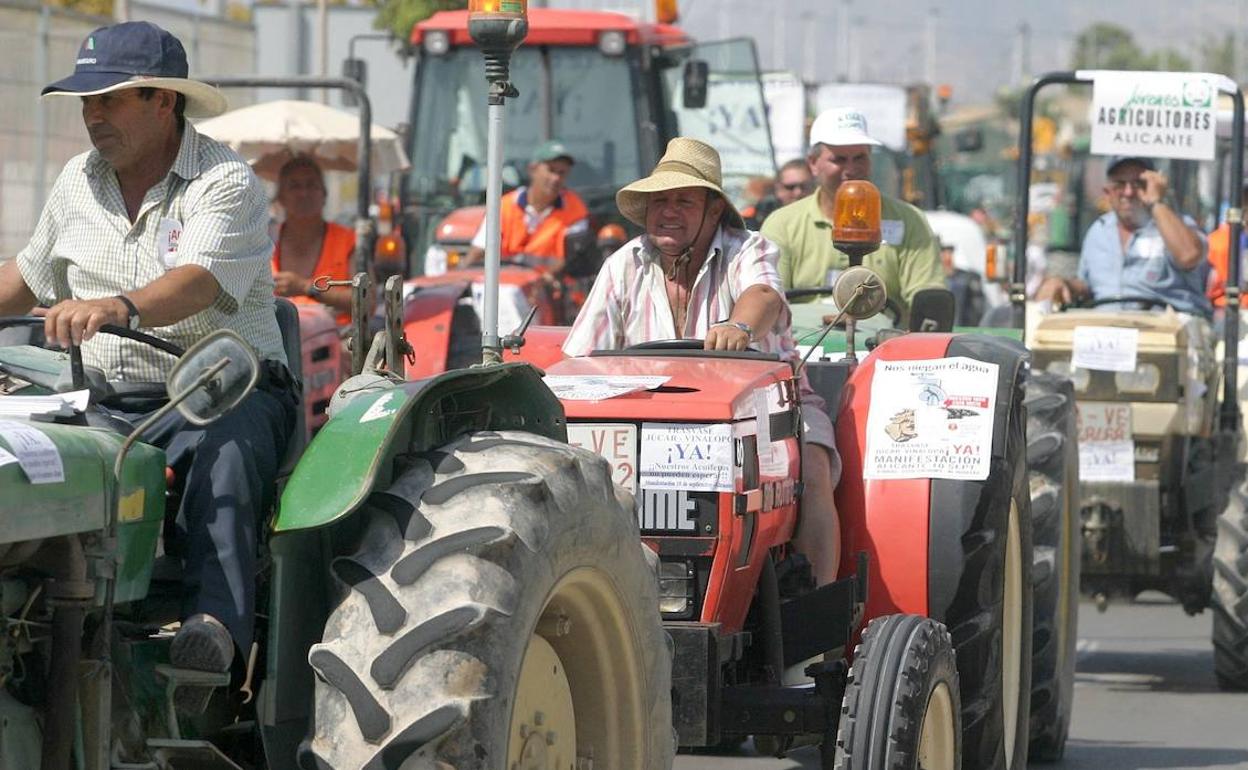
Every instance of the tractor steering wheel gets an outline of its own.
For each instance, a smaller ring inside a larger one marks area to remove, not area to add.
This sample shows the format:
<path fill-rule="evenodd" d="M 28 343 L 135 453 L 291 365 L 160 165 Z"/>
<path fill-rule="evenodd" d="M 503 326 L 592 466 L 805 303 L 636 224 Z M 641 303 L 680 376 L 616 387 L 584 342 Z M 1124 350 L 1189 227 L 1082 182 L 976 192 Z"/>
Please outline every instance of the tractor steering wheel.
<path fill-rule="evenodd" d="M 688 338 L 678 338 L 676 339 L 654 340 L 635 344 L 627 347 L 628 350 L 703 350 L 705 343 L 704 339 Z"/>
<path fill-rule="evenodd" d="M 160 338 L 138 331 L 110 324 L 106 324 L 100 327 L 100 332 L 141 342 L 179 359 L 186 352 L 183 348 Z M 101 403 L 126 399 L 153 400 L 167 400 L 167 393 L 162 382 L 158 388 L 141 386 L 126 388 L 123 383 L 117 383 L 123 387 L 100 399 Z M 45 318 L 33 316 L 12 316 L 0 318 L 0 329 L 23 326 L 32 327 L 43 327 Z M 27 372 L 20 375 L 23 379 L 30 380 L 41 387 L 53 388 L 55 383 L 46 381 L 34 382 Z"/>
<path fill-rule="evenodd" d="M 1147 310 L 1154 307 L 1161 308 L 1170 308 L 1176 312 L 1180 312 L 1178 308 L 1166 301 L 1156 297 L 1150 297 L 1127 295 L 1098 298 L 1086 303 L 1085 306 L 1093 308 L 1105 305 L 1123 303 L 1131 303 L 1144 305 Z"/>

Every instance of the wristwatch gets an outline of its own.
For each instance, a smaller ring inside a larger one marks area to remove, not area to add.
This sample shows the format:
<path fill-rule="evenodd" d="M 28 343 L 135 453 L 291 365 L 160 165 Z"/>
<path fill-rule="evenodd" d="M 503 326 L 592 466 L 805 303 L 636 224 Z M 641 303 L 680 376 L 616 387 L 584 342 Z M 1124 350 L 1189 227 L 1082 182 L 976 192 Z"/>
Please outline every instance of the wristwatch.
<path fill-rule="evenodd" d="M 128 315 L 127 326 L 130 330 L 137 330 L 140 325 L 140 317 L 138 308 L 128 297 L 118 294 L 115 298 L 119 300 L 126 306 Z"/>
<path fill-rule="evenodd" d="M 754 340 L 754 334 L 752 328 L 749 324 L 743 322 L 730 320 L 725 320 L 712 324 L 712 327 L 719 326 L 733 326 L 746 333 L 748 338 L 752 341 Z"/>

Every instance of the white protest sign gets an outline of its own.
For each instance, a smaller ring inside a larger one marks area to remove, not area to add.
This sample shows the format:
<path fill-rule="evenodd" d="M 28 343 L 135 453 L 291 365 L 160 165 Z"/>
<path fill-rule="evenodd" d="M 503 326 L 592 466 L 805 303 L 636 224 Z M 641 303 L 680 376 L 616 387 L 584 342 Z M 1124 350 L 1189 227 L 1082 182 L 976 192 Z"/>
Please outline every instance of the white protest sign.
<path fill-rule="evenodd" d="M 1130 440 L 1118 441 L 1093 442 L 1079 445 L 1080 480 L 1085 482 L 1092 481 L 1134 481 L 1134 442 Z"/>
<path fill-rule="evenodd" d="M 1073 331 L 1071 367 L 1095 370 L 1132 372 L 1136 369 L 1139 334 L 1139 330 L 1134 328 L 1078 326 Z"/>
<path fill-rule="evenodd" d="M 1096 402 L 1081 402 L 1077 404 L 1078 440 L 1080 445 L 1088 443 L 1128 441 L 1132 439 L 1132 408 L 1130 403 Z"/>
<path fill-rule="evenodd" d="M 568 423 L 567 428 L 568 444 L 590 450 L 606 459 L 612 467 L 612 479 L 614 483 L 637 494 L 637 428 L 635 424 L 621 423 Z"/>
<path fill-rule="evenodd" d="M 0 420 L 0 437 L 16 457 L 26 475 L 32 484 L 58 483 L 64 481 L 64 470 L 61 457 L 55 444 L 47 435 L 29 424 L 10 420 Z"/>
<path fill-rule="evenodd" d="M 866 431 L 866 453 L 863 476 L 868 479 L 934 478 L 984 480 L 989 475 L 999 368 L 997 364 L 961 357 L 916 361 L 878 361 L 875 366 Z"/>
<path fill-rule="evenodd" d="M 775 72 L 763 74 L 763 88 L 772 140 L 775 164 L 777 168 L 792 159 L 804 158 L 806 149 L 806 88 L 800 79 L 790 72 Z"/>
<path fill-rule="evenodd" d="M 669 380 L 671 376 L 629 375 L 547 375 L 542 380 L 555 396 L 563 400 L 594 401 L 604 400 L 629 393 L 660 387 Z"/>
<path fill-rule="evenodd" d="M 731 424 L 667 423 L 642 423 L 639 484 L 649 490 L 674 490 L 732 492 L 735 484 L 734 443 Z"/>
<path fill-rule="evenodd" d="M 1217 126 L 1215 112 L 1220 76 L 1204 73 L 1098 71 L 1094 73 L 1092 106 L 1089 118 L 1092 127 L 1091 153 L 1105 155 L 1125 155 L 1202 160 L 1214 160 Z"/>

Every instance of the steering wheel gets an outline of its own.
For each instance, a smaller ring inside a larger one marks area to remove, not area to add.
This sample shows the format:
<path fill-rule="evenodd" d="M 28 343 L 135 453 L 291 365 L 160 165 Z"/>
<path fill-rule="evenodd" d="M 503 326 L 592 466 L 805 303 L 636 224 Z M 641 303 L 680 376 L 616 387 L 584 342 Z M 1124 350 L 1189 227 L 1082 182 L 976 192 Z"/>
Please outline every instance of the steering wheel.
<path fill-rule="evenodd" d="M 679 338 L 677 339 L 655 340 L 635 344 L 627 347 L 628 350 L 703 350 L 706 342 L 702 339 L 688 338 Z"/>
<path fill-rule="evenodd" d="M 1085 307 L 1093 308 L 1105 305 L 1123 303 L 1131 303 L 1144 305 L 1146 310 L 1153 307 L 1162 308 L 1170 308 L 1176 312 L 1180 312 L 1178 308 L 1166 301 L 1156 297 L 1149 297 L 1127 295 L 1123 296 L 1115 296 L 1098 298 L 1086 303 Z"/>
<path fill-rule="evenodd" d="M 99 332 L 141 342 L 178 359 L 186 352 L 183 348 L 160 338 L 138 331 L 110 324 L 106 324 L 100 327 Z M 146 387 L 126 388 L 123 383 L 118 383 L 122 386 L 118 391 L 100 398 L 101 403 L 114 402 L 120 399 L 150 399 L 165 400 L 167 396 L 163 384 L 158 388 Z M 12 317 L 0 317 L 0 329 L 22 326 L 44 326 L 44 318 L 33 316 L 14 316 Z M 53 383 L 41 381 L 34 383 L 44 387 L 53 387 Z M 31 379 L 23 373 L 22 379 Z"/>

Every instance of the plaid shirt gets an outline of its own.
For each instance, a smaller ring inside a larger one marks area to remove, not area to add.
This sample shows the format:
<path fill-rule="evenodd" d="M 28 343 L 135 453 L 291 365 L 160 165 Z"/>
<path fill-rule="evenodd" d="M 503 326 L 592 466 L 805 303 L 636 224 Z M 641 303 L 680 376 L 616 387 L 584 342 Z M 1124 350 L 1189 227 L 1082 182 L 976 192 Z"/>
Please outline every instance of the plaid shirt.
<path fill-rule="evenodd" d="M 659 254 L 651 249 L 646 235 L 637 237 L 612 254 L 604 264 L 564 344 L 563 351 L 570 356 L 585 355 L 597 349 L 619 349 L 642 342 L 678 338 L 704 338 L 711 325 L 728 319 L 738 297 L 749 287 L 759 284 L 771 287 L 783 296 L 784 291 L 776 266 L 779 253 L 776 246 L 758 233 L 720 226 L 709 248 L 709 257 L 702 263 L 689 296 L 685 328 L 677 334 Z M 779 353 L 787 361 L 796 357 L 787 304 L 772 330 L 755 330 L 754 347 L 763 352 Z"/>
<path fill-rule="evenodd" d="M 130 222 L 115 172 L 94 149 L 70 160 L 58 177 L 28 245 L 16 258 L 24 281 L 41 303 L 55 303 L 54 264 L 67 259 L 67 279 L 73 298 L 88 300 L 106 298 L 144 287 L 176 266 L 198 265 L 210 271 L 220 284 L 220 293 L 211 307 L 169 326 L 141 330 L 186 348 L 216 328 L 232 328 L 255 348 L 260 358 L 286 362 L 275 317 L 273 280 L 268 264 L 273 245 L 267 234 L 267 199 L 260 183 L 245 162 L 229 148 L 200 134 L 187 122 L 171 172 L 147 192 L 134 223 Z M 102 369 L 109 380 L 162 382 L 175 362 L 172 357 L 143 343 L 102 333 L 83 345 L 84 363 Z"/>

